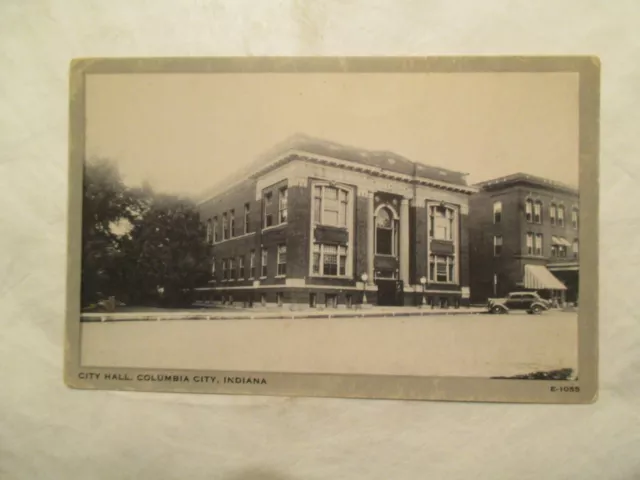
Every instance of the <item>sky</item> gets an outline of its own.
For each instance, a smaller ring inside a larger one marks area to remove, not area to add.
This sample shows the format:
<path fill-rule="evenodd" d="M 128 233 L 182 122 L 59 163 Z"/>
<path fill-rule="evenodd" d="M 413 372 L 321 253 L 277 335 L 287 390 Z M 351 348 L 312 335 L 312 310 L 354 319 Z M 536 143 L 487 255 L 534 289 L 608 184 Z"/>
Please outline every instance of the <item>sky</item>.
<path fill-rule="evenodd" d="M 86 158 L 109 158 L 118 164 L 125 183 L 134 186 L 146 181 L 161 192 L 199 195 L 293 134 L 300 133 L 364 149 L 392 151 L 414 161 L 468 173 L 469 184 L 517 172 L 523 172 L 578 186 L 578 75 L 573 73 L 386 73 L 277 74 L 233 73 L 157 74 L 88 74 L 86 97 Z"/>

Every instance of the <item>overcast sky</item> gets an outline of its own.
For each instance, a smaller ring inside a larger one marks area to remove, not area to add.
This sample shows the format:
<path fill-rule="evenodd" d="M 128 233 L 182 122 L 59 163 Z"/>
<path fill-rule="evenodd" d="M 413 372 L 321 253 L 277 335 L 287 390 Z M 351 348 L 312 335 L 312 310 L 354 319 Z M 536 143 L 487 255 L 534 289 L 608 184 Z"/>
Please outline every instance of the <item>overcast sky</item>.
<path fill-rule="evenodd" d="M 472 183 L 521 171 L 574 185 L 578 184 L 578 76 L 570 73 L 522 73 L 370 74 L 335 73 L 331 74 L 161 74 L 89 75 L 87 79 L 87 157 L 105 157 L 117 161 L 126 183 L 136 186 L 145 180 L 160 191 L 198 195 L 295 132 L 367 149 L 393 151 L 415 161 L 470 173 L 468 180 Z"/>

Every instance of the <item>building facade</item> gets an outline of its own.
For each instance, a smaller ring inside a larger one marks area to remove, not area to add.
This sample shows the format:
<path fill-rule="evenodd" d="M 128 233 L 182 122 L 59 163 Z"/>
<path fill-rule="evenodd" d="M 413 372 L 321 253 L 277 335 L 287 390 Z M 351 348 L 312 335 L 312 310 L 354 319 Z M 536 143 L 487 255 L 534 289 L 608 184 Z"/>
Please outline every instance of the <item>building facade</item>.
<path fill-rule="evenodd" d="M 556 298 L 560 301 L 578 302 L 579 248 L 579 198 L 577 189 L 546 179 L 520 173 L 476 184 L 479 190 L 470 200 L 470 266 L 472 301 L 483 302 L 490 297 L 501 297 L 514 290 L 535 290 L 547 298 Z"/>
<path fill-rule="evenodd" d="M 477 190 L 467 185 L 465 174 L 415 163 L 393 153 L 362 150 L 303 136 L 297 136 L 261 158 L 232 182 L 213 192 L 199 204 L 200 216 L 207 226 L 207 240 L 211 244 L 212 276 L 208 284 L 199 289 L 199 301 L 250 304 L 307 304 L 311 306 L 351 306 L 359 304 L 400 305 L 432 304 L 446 306 L 465 305 L 469 299 L 469 241 L 468 234 L 469 196 Z"/>

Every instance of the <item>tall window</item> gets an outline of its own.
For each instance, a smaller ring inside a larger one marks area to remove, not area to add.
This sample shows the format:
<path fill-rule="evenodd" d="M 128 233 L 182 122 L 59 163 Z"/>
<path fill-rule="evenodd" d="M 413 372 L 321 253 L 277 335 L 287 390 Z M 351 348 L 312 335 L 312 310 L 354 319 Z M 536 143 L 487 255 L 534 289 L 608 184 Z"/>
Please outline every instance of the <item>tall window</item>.
<path fill-rule="evenodd" d="M 313 202 L 314 222 L 319 224 L 346 227 L 348 218 L 349 193 L 346 189 L 325 185 L 315 185 L 313 195 Z"/>
<path fill-rule="evenodd" d="M 455 281 L 454 275 L 455 273 L 455 260 L 453 256 L 434 255 L 430 255 L 429 274 L 430 281 L 441 283 L 451 283 Z"/>
<path fill-rule="evenodd" d="M 263 248 L 261 251 L 261 276 L 266 278 L 268 269 L 267 268 L 268 254 L 267 249 Z"/>
<path fill-rule="evenodd" d="M 430 237 L 440 240 L 453 240 L 453 233 L 454 227 L 453 223 L 454 215 L 454 210 L 445 206 L 431 206 L 429 211 L 430 219 Z"/>
<path fill-rule="evenodd" d="M 550 206 L 549 212 L 549 216 L 551 225 L 555 225 L 556 224 L 557 214 L 557 208 L 556 204 L 552 203 Z"/>
<path fill-rule="evenodd" d="M 215 257 L 212 257 L 211 262 L 211 276 L 214 277 L 215 277 L 216 271 L 216 266 Z"/>
<path fill-rule="evenodd" d="M 229 216 L 230 214 L 230 221 L 229 219 L 230 227 L 230 236 L 231 238 L 235 236 L 235 210 L 231 210 Z"/>
<path fill-rule="evenodd" d="M 244 260 L 244 256 L 239 256 L 238 259 L 238 278 L 240 279 L 244 279 L 245 269 Z"/>
<path fill-rule="evenodd" d="M 578 239 L 574 239 L 572 247 L 573 253 L 574 255 L 578 255 L 579 251 L 579 244 Z"/>
<path fill-rule="evenodd" d="M 498 201 L 493 203 L 493 214 L 494 224 L 497 224 L 501 222 L 502 212 L 502 202 Z"/>
<path fill-rule="evenodd" d="M 542 203 L 541 201 L 537 201 L 534 203 L 533 218 L 534 223 L 542 224 Z"/>
<path fill-rule="evenodd" d="M 255 274 L 256 264 L 255 259 L 256 261 L 255 254 L 255 250 L 251 250 L 250 253 L 250 278 L 255 278 Z"/>
<path fill-rule="evenodd" d="M 346 276 L 347 251 L 347 246 L 331 244 L 326 244 L 314 243 L 313 248 L 313 264 L 312 271 L 314 275 L 333 276 Z"/>
<path fill-rule="evenodd" d="M 236 278 L 236 270 L 235 260 L 232 258 L 228 260 L 229 264 L 229 269 L 228 267 L 229 273 L 229 279 L 231 280 L 235 280 Z"/>
<path fill-rule="evenodd" d="M 288 191 L 287 187 L 284 187 L 279 190 L 279 223 L 281 224 L 287 222 L 288 214 Z"/>
<path fill-rule="evenodd" d="M 213 228 L 212 221 L 210 218 L 208 221 L 207 219 L 206 232 L 206 243 L 208 244 L 212 243 L 213 235 Z"/>
<path fill-rule="evenodd" d="M 223 280 L 227 280 L 228 279 L 227 260 L 228 259 L 223 259 L 222 262 L 222 276 Z"/>
<path fill-rule="evenodd" d="M 579 223 L 579 213 L 578 209 L 574 207 L 572 210 L 572 226 L 574 229 L 578 229 Z"/>
<path fill-rule="evenodd" d="M 526 221 L 528 222 L 532 222 L 533 218 L 533 202 L 531 199 L 527 199 L 525 203 L 525 211 Z"/>
<path fill-rule="evenodd" d="M 569 244 L 564 237 L 560 237 L 559 239 L 561 244 L 559 245 L 558 246 L 558 257 L 562 257 L 563 258 L 567 256 L 568 249 L 567 247 Z"/>
<path fill-rule="evenodd" d="M 286 260 L 287 253 L 287 249 L 286 245 L 282 244 L 278 245 L 277 254 L 277 275 L 281 276 L 282 275 L 286 275 L 286 266 L 287 258 Z"/>
<path fill-rule="evenodd" d="M 559 206 L 558 205 L 557 214 L 557 225 L 560 226 L 564 226 L 565 209 L 563 205 Z"/>
<path fill-rule="evenodd" d="M 222 217 L 222 222 L 223 232 L 222 239 L 225 240 L 229 238 L 228 222 L 227 213 L 225 212 Z"/>
<path fill-rule="evenodd" d="M 557 257 L 558 255 L 558 245 L 552 244 L 551 247 L 551 256 L 553 257 Z"/>
<path fill-rule="evenodd" d="M 535 235 L 534 242 L 534 251 L 536 256 L 542 256 L 543 254 L 543 235 L 539 233 Z"/>
<path fill-rule="evenodd" d="M 494 236 L 494 256 L 500 256 L 502 251 L 503 241 L 503 237 L 501 236 Z"/>
<path fill-rule="evenodd" d="M 528 255 L 533 255 L 533 234 L 531 233 L 527 233 L 526 236 L 526 249 Z"/>
<path fill-rule="evenodd" d="M 264 196 L 263 224 L 264 228 L 267 228 L 273 226 L 273 215 L 270 211 L 270 207 L 272 204 L 272 192 L 267 192 Z"/>
<path fill-rule="evenodd" d="M 397 255 L 398 245 L 398 229 L 397 220 L 395 220 L 390 209 L 386 207 L 382 207 L 378 212 L 376 216 L 376 253 L 382 255 Z"/>
<path fill-rule="evenodd" d="M 212 226 L 213 232 L 213 241 L 215 244 L 218 240 L 218 218 L 219 217 L 215 216 L 213 218 L 213 228 Z"/>
<path fill-rule="evenodd" d="M 250 204 L 246 203 L 244 207 L 244 234 L 246 234 L 250 233 Z"/>

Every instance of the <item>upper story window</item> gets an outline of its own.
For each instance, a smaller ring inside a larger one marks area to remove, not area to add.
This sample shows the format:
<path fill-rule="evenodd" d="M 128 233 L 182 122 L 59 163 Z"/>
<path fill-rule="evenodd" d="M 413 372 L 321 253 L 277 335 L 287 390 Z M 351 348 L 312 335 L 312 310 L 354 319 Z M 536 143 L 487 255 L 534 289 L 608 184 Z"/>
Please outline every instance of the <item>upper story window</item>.
<path fill-rule="evenodd" d="M 255 250 L 251 250 L 250 253 L 250 278 L 255 278 L 256 270 L 256 259 Z"/>
<path fill-rule="evenodd" d="M 263 223 L 263 227 L 266 228 L 273 226 L 274 222 L 273 221 L 273 215 L 271 212 L 269 207 L 272 205 L 272 192 L 267 192 L 264 196 L 264 200 Z"/>
<path fill-rule="evenodd" d="M 213 228 L 212 221 L 210 218 L 208 221 L 207 219 L 206 230 L 206 243 L 208 244 L 212 243 L 213 235 Z"/>
<path fill-rule="evenodd" d="M 268 253 L 266 248 L 261 249 L 261 275 L 262 277 L 266 277 L 268 272 L 267 266 L 268 258 Z"/>
<path fill-rule="evenodd" d="M 349 190 L 335 186 L 325 185 L 315 185 L 313 192 L 314 196 L 313 201 L 313 207 L 314 223 L 342 227 L 347 227 L 349 206 L 350 202 L 350 194 Z"/>
<path fill-rule="evenodd" d="M 534 254 L 537 256 L 542 256 L 543 254 L 543 235 L 541 234 L 536 234 L 534 238 Z"/>
<path fill-rule="evenodd" d="M 231 280 L 235 280 L 236 278 L 236 268 L 235 261 L 232 257 L 228 260 L 229 264 L 228 268 L 229 272 L 229 279 Z"/>
<path fill-rule="evenodd" d="M 278 245 L 277 256 L 277 275 L 282 276 L 286 275 L 286 265 L 287 261 L 286 257 L 287 253 L 287 249 L 286 245 L 282 244 Z"/>
<path fill-rule="evenodd" d="M 430 255 L 429 264 L 429 277 L 430 281 L 440 283 L 451 283 L 455 282 L 455 257 L 451 256 L 435 255 Z"/>
<path fill-rule="evenodd" d="M 494 224 L 497 224 L 501 222 L 502 214 L 502 202 L 498 201 L 495 201 L 493 205 L 493 220 Z"/>
<path fill-rule="evenodd" d="M 572 226 L 574 229 L 578 229 L 579 225 L 579 212 L 577 208 L 575 206 L 572 210 Z"/>
<path fill-rule="evenodd" d="M 212 228 L 213 232 L 213 243 L 215 243 L 219 240 L 218 233 L 218 218 L 219 217 L 215 216 L 213 218 L 213 224 Z"/>
<path fill-rule="evenodd" d="M 551 225 L 555 225 L 557 220 L 557 206 L 554 202 L 550 205 L 549 212 L 549 216 Z"/>
<path fill-rule="evenodd" d="M 560 205 L 557 210 L 557 225 L 562 227 L 563 225 L 564 227 L 565 215 L 565 210 L 564 206 Z"/>
<path fill-rule="evenodd" d="M 238 259 L 238 278 L 240 279 L 244 279 L 245 271 L 244 256 L 239 256 Z"/>
<path fill-rule="evenodd" d="M 539 224 L 543 223 L 542 222 L 542 202 L 540 201 L 536 201 L 533 206 L 533 222 Z"/>
<path fill-rule="evenodd" d="M 527 233 L 526 236 L 526 251 L 528 255 L 533 255 L 533 237 L 534 239 L 533 233 Z"/>
<path fill-rule="evenodd" d="M 288 187 L 284 187 L 279 190 L 279 211 L 278 215 L 279 219 L 279 224 L 286 223 L 288 216 Z"/>
<path fill-rule="evenodd" d="M 494 236 L 494 256 L 500 256 L 502 251 L 503 241 L 503 237 L 501 236 Z"/>
<path fill-rule="evenodd" d="M 230 232 L 230 236 L 232 239 L 235 235 L 235 211 L 233 210 L 231 210 L 229 214 Z"/>
<path fill-rule="evenodd" d="M 228 217 L 226 211 L 222 216 L 222 240 L 225 240 L 229 238 L 229 232 Z"/>
<path fill-rule="evenodd" d="M 526 221 L 528 222 L 532 222 L 533 220 L 533 200 L 529 199 L 528 198 L 525 202 L 525 211 Z"/>
<path fill-rule="evenodd" d="M 429 209 L 429 233 L 430 237 L 440 240 L 447 240 L 452 241 L 454 233 L 454 211 L 452 208 L 440 205 L 441 206 L 431 206 Z"/>
<path fill-rule="evenodd" d="M 345 276 L 347 269 L 348 247 L 341 245 L 314 243 L 313 248 L 312 272 L 314 275 L 331 276 Z"/>
<path fill-rule="evenodd" d="M 388 206 L 384 206 L 377 211 L 376 216 L 376 254 L 385 255 L 397 255 L 398 247 L 398 223 L 392 211 Z"/>
<path fill-rule="evenodd" d="M 244 207 L 244 234 L 246 234 L 250 233 L 250 204 L 246 203 Z"/>
<path fill-rule="evenodd" d="M 578 255 L 579 251 L 579 243 L 578 239 L 574 239 L 572 247 L 573 253 L 574 255 Z"/>

